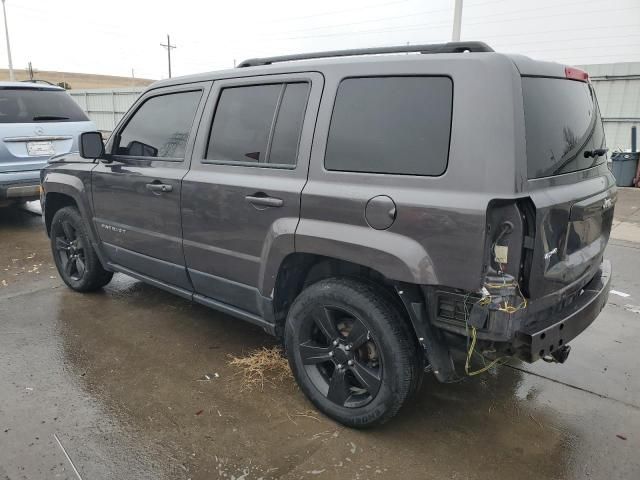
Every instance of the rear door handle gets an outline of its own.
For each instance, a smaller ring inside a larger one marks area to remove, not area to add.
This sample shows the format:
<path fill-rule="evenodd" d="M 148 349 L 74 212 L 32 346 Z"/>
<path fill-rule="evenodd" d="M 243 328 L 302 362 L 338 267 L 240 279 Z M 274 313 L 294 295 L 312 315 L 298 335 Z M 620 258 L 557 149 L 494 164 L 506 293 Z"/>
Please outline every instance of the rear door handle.
<path fill-rule="evenodd" d="M 244 198 L 250 203 L 255 206 L 276 207 L 281 207 L 284 205 L 284 201 L 280 198 L 270 197 L 264 195 L 253 194 L 255 195 L 249 195 Z"/>
<path fill-rule="evenodd" d="M 172 185 L 159 183 L 148 183 L 150 184 L 146 184 L 146 188 L 151 191 L 154 192 L 171 192 L 173 189 Z"/>

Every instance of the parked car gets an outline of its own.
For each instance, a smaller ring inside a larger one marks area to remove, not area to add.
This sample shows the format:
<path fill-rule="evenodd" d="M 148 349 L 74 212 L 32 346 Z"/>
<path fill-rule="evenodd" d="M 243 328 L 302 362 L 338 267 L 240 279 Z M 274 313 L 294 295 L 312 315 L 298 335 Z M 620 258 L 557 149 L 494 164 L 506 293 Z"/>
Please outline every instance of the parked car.
<path fill-rule="evenodd" d="M 80 132 L 96 130 L 94 123 L 90 121 L 80 108 L 62 88 L 41 83 L 13 82 L 0 82 L 0 205 L 19 201 L 38 200 L 40 191 L 40 171 L 52 155 L 77 151 L 77 137 Z"/>
<path fill-rule="evenodd" d="M 611 228 L 616 194 L 615 181 L 606 164 L 605 138 L 595 95 L 586 73 L 570 67 L 492 51 L 486 44 L 473 42 L 342 51 L 247 60 L 236 69 L 159 81 L 142 94 L 118 126 L 104 148 L 99 132 L 82 134 L 79 153 L 58 157 L 43 172 L 43 211 L 56 265 L 67 286 L 81 292 L 99 289 L 118 271 L 257 325 L 283 340 L 289 362 L 300 388 L 321 412 L 348 426 L 363 427 L 389 420 L 419 385 L 426 366 L 443 383 L 479 373 L 506 358 L 564 362 L 570 349 L 566 344 L 593 322 L 607 301 L 612 269 L 603 256 Z M 487 361 L 480 369 L 474 359 Z"/>

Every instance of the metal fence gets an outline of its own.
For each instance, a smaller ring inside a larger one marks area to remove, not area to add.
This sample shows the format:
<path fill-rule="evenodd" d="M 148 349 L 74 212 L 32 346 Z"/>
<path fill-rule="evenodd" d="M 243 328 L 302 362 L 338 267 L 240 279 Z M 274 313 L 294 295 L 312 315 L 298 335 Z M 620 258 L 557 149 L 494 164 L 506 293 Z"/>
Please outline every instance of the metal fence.
<path fill-rule="evenodd" d="M 87 114 L 91 120 L 95 123 L 98 129 L 104 132 L 110 133 L 115 127 L 124 114 L 145 89 L 144 87 L 133 87 L 131 88 L 95 89 L 69 90 L 68 92 L 71 96 Z"/>

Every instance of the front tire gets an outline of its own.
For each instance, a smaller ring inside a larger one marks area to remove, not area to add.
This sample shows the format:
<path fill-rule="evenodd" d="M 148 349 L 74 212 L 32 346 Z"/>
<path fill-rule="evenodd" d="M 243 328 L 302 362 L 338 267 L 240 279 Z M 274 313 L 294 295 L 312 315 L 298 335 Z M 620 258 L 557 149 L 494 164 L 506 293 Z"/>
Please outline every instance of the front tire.
<path fill-rule="evenodd" d="M 416 343 L 410 336 L 405 319 L 395 303 L 376 286 L 346 278 L 329 278 L 309 286 L 295 300 L 288 314 L 285 329 L 285 345 L 290 366 L 301 389 L 313 404 L 327 416 L 349 427 L 361 428 L 383 423 L 394 416 L 411 393 L 421 372 Z"/>
<path fill-rule="evenodd" d="M 79 292 L 87 292 L 96 290 L 108 284 L 114 273 L 105 270 L 102 265 L 90 242 L 83 220 L 78 210 L 74 207 L 64 207 L 56 212 L 52 220 L 50 235 L 51 246 L 55 264 L 62 280 L 71 288 Z"/>

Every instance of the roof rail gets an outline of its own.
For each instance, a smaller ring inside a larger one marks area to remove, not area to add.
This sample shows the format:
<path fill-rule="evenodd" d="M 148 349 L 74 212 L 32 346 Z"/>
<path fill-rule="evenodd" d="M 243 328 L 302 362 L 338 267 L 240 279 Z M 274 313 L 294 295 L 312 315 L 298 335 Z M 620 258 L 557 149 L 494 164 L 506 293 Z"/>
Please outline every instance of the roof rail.
<path fill-rule="evenodd" d="M 474 41 L 472 42 L 452 42 L 440 44 L 409 45 L 358 49 L 340 50 L 278 56 L 247 59 L 238 64 L 238 68 L 266 65 L 282 62 L 322 58 L 354 56 L 386 54 L 401 53 L 419 53 L 423 54 L 446 53 L 479 52 L 494 52 L 494 50 L 485 43 Z"/>

